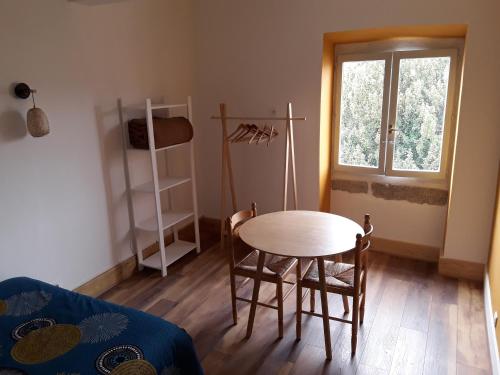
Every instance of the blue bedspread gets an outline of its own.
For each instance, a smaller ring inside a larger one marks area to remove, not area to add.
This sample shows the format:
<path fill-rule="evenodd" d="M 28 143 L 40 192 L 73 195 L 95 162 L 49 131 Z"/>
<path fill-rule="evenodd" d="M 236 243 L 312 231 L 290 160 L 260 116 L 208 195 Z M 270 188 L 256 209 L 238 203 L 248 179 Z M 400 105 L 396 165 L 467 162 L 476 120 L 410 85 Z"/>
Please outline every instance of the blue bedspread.
<path fill-rule="evenodd" d="M 84 375 L 91 374 L 158 374 L 162 375 L 185 374 L 203 374 L 190 336 L 178 326 L 161 319 L 136 310 L 101 301 L 29 278 L 13 278 L 0 283 L 0 374 Z"/>

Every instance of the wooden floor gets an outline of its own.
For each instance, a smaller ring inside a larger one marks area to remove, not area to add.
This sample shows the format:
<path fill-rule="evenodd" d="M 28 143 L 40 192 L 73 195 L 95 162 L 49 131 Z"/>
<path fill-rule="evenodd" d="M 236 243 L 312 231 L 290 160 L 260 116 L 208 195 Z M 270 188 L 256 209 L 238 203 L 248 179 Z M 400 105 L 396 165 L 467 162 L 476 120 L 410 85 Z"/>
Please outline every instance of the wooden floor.
<path fill-rule="evenodd" d="M 239 306 L 239 323 L 234 327 L 232 323 L 228 271 L 223 252 L 215 246 L 198 256 L 192 256 L 170 267 L 166 278 L 161 278 L 159 272 L 144 270 L 103 295 L 102 299 L 146 311 L 175 323 L 187 330 L 193 339 L 206 374 L 372 374 L 376 375 L 389 374 L 490 374 L 489 359 L 484 323 L 482 288 L 480 284 L 440 277 L 434 264 L 392 257 L 379 253 L 371 253 L 365 319 L 358 336 L 358 351 L 353 359 L 350 354 L 350 325 L 331 321 L 333 361 L 325 361 L 322 319 L 308 316 L 303 317 L 302 340 L 295 341 L 295 292 L 285 302 L 285 333 L 283 339 L 278 339 L 277 311 L 258 307 L 253 336 L 248 340 L 244 339 L 250 305 L 242 302 Z M 330 313 L 342 314 L 342 302 L 340 296 L 330 295 Z M 264 283 L 261 289 L 261 299 L 273 300 L 274 288 Z M 241 293 L 250 298 L 252 283 L 248 282 L 241 287 Z M 316 311 L 321 311 L 319 294 L 316 298 Z M 308 308 L 308 297 L 303 306 Z"/>

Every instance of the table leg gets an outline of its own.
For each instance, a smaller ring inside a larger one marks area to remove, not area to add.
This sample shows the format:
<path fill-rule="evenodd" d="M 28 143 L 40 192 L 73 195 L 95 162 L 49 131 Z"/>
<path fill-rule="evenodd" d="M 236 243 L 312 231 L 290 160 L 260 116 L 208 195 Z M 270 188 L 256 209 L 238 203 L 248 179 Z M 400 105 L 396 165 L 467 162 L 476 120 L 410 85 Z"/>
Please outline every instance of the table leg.
<path fill-rule="evenodd" d="M 254 281 L 252 299 L 249 316 L 247 328 L 247 332 L 246 337 L 249 339 L 252 333 L 257 304 L 258 300 L 263 269 L 265 258 L 265 254 L 263 251 L 259 251 L 258 263 L 257 266 L 256 275 Z"/>
<path fill-rule="evenodd" d="M 348 314 L 350 310 L 349 306 L 348 297 L 344 295 L 342 295 L 344 310 L 345 314 Z M 342 255 L 336 255 L 335 258 L 335 262 L 342 262 Z"/>
<path fill-rule="evenodd" d="M 321 301 L 322 311 L 323 323 L 325 342 L 325 347 L 326 355 L 327 359 L 332 360 L 331 339 L 330 332 L 329 315 L 328 302 L 325 273 L 324 260 L 321 256 L 317 258 L 318 267 Z"/>

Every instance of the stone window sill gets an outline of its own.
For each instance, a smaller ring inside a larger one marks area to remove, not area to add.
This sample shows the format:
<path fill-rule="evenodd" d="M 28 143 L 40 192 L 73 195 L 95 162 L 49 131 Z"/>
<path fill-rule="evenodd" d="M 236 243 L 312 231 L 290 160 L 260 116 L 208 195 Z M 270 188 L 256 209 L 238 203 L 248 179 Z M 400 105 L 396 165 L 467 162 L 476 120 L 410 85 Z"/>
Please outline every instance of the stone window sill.
<path fill-rule="evenodd" d="M 365 175 L 342 172 L 334 172 L 331 186 L 333 190 L 344 191 L 355 194 L 370 194 L 377 198 L 388 200 L 404 200 L 412 203 L 442 206 L 446 205 L 448 201 L 448 185 L 446 181 L 438 180 L 420 179 L 405 177 L 398 177 L 374 175 Z"/>

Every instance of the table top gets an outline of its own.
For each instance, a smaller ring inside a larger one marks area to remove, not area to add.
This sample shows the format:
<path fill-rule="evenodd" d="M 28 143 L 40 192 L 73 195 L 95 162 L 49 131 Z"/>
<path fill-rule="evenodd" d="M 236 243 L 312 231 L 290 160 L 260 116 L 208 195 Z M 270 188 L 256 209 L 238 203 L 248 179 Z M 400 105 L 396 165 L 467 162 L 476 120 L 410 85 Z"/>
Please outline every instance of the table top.
<path fill-rule="evenodd" d="M 356 234 L 363 234 L 364 230 L 359 224 L 347 218 L 337 215 L 322 212 L 293 210 L 294 211 L 282 211 L 261 215 L 251 219 L 242 225 L 239 232 L 240 238 L 247 244 L 253 248 L 277 255 L 291 257 L 320 257 L 340 254 L 355 248 Z"/>

